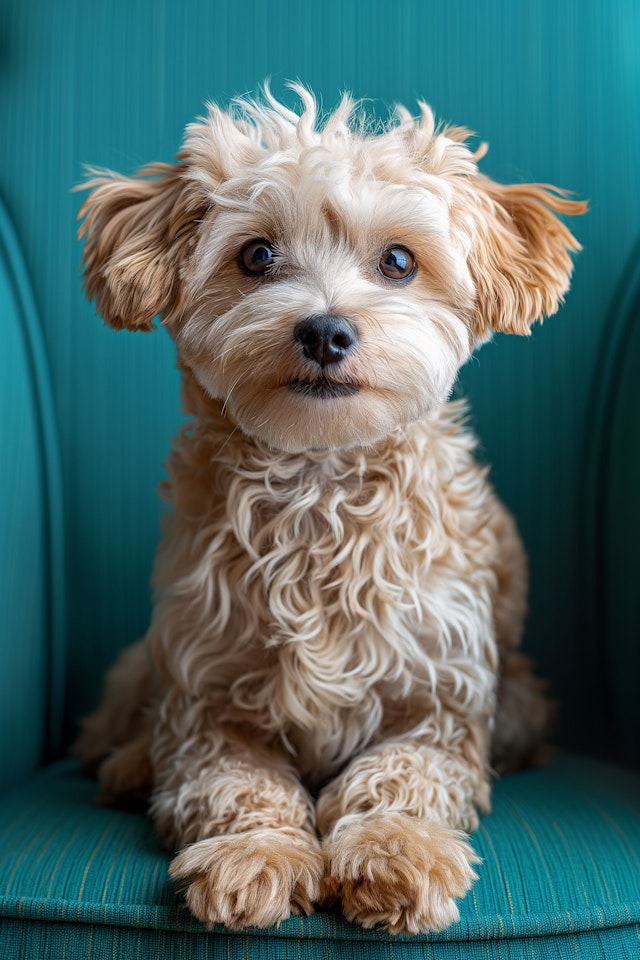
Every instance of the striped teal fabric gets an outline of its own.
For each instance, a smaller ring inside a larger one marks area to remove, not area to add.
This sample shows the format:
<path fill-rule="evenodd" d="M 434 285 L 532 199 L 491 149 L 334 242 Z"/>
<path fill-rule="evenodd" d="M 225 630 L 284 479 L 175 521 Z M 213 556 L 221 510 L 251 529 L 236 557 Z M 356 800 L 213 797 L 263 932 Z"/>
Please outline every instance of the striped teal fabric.
<path fill-rule="evenodd" d="M 96 786 L 67 762 L 48 768 L 0 804 L 0 958 L 159 958 L 268 958 L 296 960 L 307 958 L 433 958 L 437 960 L 475 960 L 479 958 L 553 960 L 637 960 L 640 956 L 640 776 L 575 758 L 561 758 L 549 769 L 509 776 L 495 786 L 493 815 L 485 817 L 473 841 L 483 860 L 479 881 L 461 905 L 461 921 L 440 934 L 415 938 L 391 937 L 381 932 L 367 933 L 337 917 L 325 915 L 291 919 L 276 929 L 237 934 L 217 927 L 210 934 L 194 921 L 176 896 L 166 874 L 167 858 L 156 839 L 150 821 L 141 814 L 106 809 L 96 804 Z"/>

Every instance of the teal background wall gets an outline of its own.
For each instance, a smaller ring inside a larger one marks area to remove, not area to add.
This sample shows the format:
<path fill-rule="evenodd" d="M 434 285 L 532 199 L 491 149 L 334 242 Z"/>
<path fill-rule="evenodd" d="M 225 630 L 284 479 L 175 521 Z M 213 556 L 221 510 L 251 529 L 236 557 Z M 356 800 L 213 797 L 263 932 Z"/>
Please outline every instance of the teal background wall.
<path fill-rule="evenodd" d="M 531 557 L 532 591 L 527 643 L 561 703 L 561 741 L 570 747 L 610 749 L 616 676 L 625 674 L 627 650 L 637 648 L 637 628 L 632 628 L 612 663 L 613 639 L 607 631 L 607 583 L 615 583 L 617 620 L 629 625 L 631 589 L 595 561 L 604 523 L 609 551 L 617 550 L 618 533 L 607 521 L 593 465 L 608 425 L 595 415 L 608 388 L 603 371 L 620 369 L 605 362 L 619 318 L 616 308 L 640 232 L 640 3 L 626 0 L 405 0 L 401 3 L 326 0 L 318 4 L 280 0 L 231 4 L 210 0 L 112 0 L 107 4 L 75 0 L 1 0 L 0 10 L 0 192 L 15 226 L 40 316 L 53 386 L 53 409 L 58 422 L 63 483 L 67 630 L 65 731 L 94 701 L 100 676 L 117 649 L 145 631 L 149 613 L 148 580 L 161 510 L 155 494 L 171 437 L 179 421 L 178 385 L 168 336 L 114 333 L 104 327 L 82 296 L 75 219 L 81 198 L 70 191 L 83 178 L 83 162 L 131 172 L 143 162 L 173 158 L 186 123 L 202 111 L 204 102 L 254 90 L 269 76 L 275 93 L 291 100 L 283 81 L 300 77 L 331 107 L 345 88 L 372 101 L 370 108 L 384 114 L 389 104 L 426 98 L 441 118 L 468 126 L 491 144 L 482 169 L 499 180 L 546 180 L 590 199 L 591 212 L 572 227 L 584 246 L 565 308 L 527 340 L 499 337 L 462 371 L 461 389 L 471 400 L 475 423 L 497 487 L 517 517 Z M 30 672 L 26 649 L 6 631 L 0 638 L 0 686 Z M 624 407 L 633 410 L 636 399 L 632 369 Z M 36 596 L 24 580 L 14 590 Z M 47 619 L 47 604 L 32 615 Z M 11 392 L 4 404 L 23 402 Z M 43 644 L 54 643 L 42 626 Z M 615 441 L 624 452 L 625 433 Z"/>

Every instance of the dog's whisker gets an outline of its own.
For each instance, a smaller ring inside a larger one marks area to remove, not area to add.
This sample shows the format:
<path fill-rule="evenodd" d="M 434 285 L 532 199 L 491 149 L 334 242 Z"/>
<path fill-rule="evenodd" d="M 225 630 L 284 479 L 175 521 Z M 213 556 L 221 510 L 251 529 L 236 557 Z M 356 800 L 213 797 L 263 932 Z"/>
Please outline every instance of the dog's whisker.
<path fill-rule="evenodd" d="M 222 415 L 225 416 L 227 411 L 228 405 L 230 403 L 233 391 L 237 385 L 243 377 L 243 373 L 237 374 L 237 376 L 229 388 L 228 388 L 222 408 Z"/>
<path fill-rule="evenodd" d="M 236 433 L 239 429 L 239 426 L 236 424 L 232 429 L 221 445 L 216 452 L 216 456 L 220 457 L 229 443 L 230 443 Z"/>

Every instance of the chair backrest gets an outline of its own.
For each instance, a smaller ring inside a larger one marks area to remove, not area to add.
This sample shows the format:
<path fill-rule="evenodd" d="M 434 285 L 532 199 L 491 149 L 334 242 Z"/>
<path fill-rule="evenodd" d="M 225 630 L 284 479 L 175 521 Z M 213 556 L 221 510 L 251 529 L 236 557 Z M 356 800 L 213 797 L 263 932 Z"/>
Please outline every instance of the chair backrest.
<path fill-rule="evenodd" d="M 3 334 L 0 355 L 0 715 L 0 790 L 29 771 L 40 759 L 60 751 L 64 686 L 64 566 L 61 475 L 48 369 L 39 321 L 17 238 L 4 207 L 0 201 L 0 314 Z"/>
<path fill-rule="evenodd" d="M 637 165 L 640 148 L 640 70 L 635 41 L 640 32 L 640 5 L 633 0 L 517 3 L 506 0 L 409 0 L 393 9 L 386 2 L 305 4 L 292 0 L 242 10 L 207 0 L 96 4 L 70 0 L 63 6 L 23 0 L 4 19 L 4 77 L 12 95 L 5 101 L 0 183 L 23 250 L 42 324 L 42 345 L 52 373 L 52 400 L 44 399 L 23 332 L 25 312 L 9 279 L 3 289 L 3 349 L 0 353 L 3 444 L 12 467 L 2 466 L 2 608 L 12 611 L 0 638 L 2 710 L 19 701 L 33 705 L 21 712 L 27 765 L 47 738 L 68 738 L 77 717 L 95 701 L 101 674 L 118 649 L 146 630 L 150 601 L 148 582 L 161 509 L 155 493 L 172 435 L 180 422 L 178 380 L 166 332 L 116 335 L 102 325 L 82 295 L 75 218 L 82 197 L 70 191 L 83 177 L 83 162 L 129 173 L 148 160 L 172 160 L 186 123 L 203 110 L 203 102 L 251 89 L 272 74 L 274 92 L 294 102 L 282 81 L 300 76 L 331 106 L 343 88 L 379 100 L 370 107 L 384 116 L 386 104 L 428 98 L 441 118 L 475 128 L 492 146 L 481 167 L 496 179 L 544 181 L 570 188 L 591 201 L 591 212 L 571 227 L 585 247 L 577 259 L 574 285 L 561 312 L 526 340 L 498 336 L 463 372 L 461 380 L 498 490 L 516 514 L 531 556 L 532 590 L 527 644 L 562 705 L 561 742 L 590 750 L 600 735 L 599 716 L 610 697 L 602 663 L 636 718 L 635 695 L 625 664 L 638 614 L 630 598 L 637 512 L 633 515 L 630 473 L 625 444 L 639 423 L 634 384 L 638 335 L 626 339 L 607 464 L 607 500 L 593 455 L 594 411 L 602 407 L 603 359 L 610 347 L 612 310 L 638 237 L 640 218 Z M 45 411 L 57 418 L 64 485 L 65 560 L 51 551 L 53 510 L 42 420 Z M 66 652 L 50 637 L 51 603 L 67 602 Z M 59 725 L 63 659 L 66 685 L 64 733 Z M 606 570 L 598 566 L 597 543 L 606 547 Z"/>
<path fill-rule="evenodd" d="M 593 511 L 588 512 L 594 523 L 591 540 L 592 550 L 593 595 L 597 598 L 596 619 L 602 654 L 602 674 L 610 701 L 606 705 L 610 729 L 619 746 L 619 755 L 640 768 L 640 709 L 638 705 L 638 679 L 640 675 L 640 406 L 640 249 L 638 245 L 620 286 L 609 328 L 610 334 L 603 372 L 603 381 L 594 418 L 598 439 L 591 477 L 594 487 Z"/>

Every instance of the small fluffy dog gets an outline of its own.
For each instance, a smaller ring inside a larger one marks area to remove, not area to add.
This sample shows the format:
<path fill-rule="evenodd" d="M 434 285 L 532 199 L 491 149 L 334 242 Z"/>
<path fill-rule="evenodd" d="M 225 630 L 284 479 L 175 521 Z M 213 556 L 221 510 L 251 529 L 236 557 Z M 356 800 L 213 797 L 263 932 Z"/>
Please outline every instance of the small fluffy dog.
<path fill-rule="evenodd" d="M 124 652 L 108 676 L 102 705 L 83 725 L 77 750 L 113 800 L 150 792 L 152 816 L 167 845 L 178 852 L 170 868 L 195 916 L 207 924 L 268 926 L 318 903 L 339 905 L 351 920 L 410 933 L 443 929 L 458 917 L 456 902 L 474 881 L 475 855 L 465 836 L 489 807 L 491 773 L 535 761 L 547 727 L 548 705 L 526 659 L 518 651 L 526 602 L 526 562 L 515 526 L 477 461 L 460 404 L 447 402 L 459 369 L 491 331 L 526 334 L 534 321 L 555 312 L 569 284 L 576 241 L 555 214 L 580 214 L 585 208 L 552 187 L 534 184 L 498 185 L 480 172 L 465 129 L 438 126 L 424 103 L 416 120 L 400 106 L 384 127 L 373 129 L 348 97 L 324 120 L 310 92 L 299 88 L 299 115 L 272 98 L 209 110 L 207 118 L 189 126 L 177 164 L 153 164 L 132 178 L 96 172 L 81 212 L 86 291 L 115 329 L 150 330 L 157 314 L 176 342 L 187 419 L 171 455 L 164 493 L 172 507 L 156 561 L 154 618 L 145 640 Z"/>

